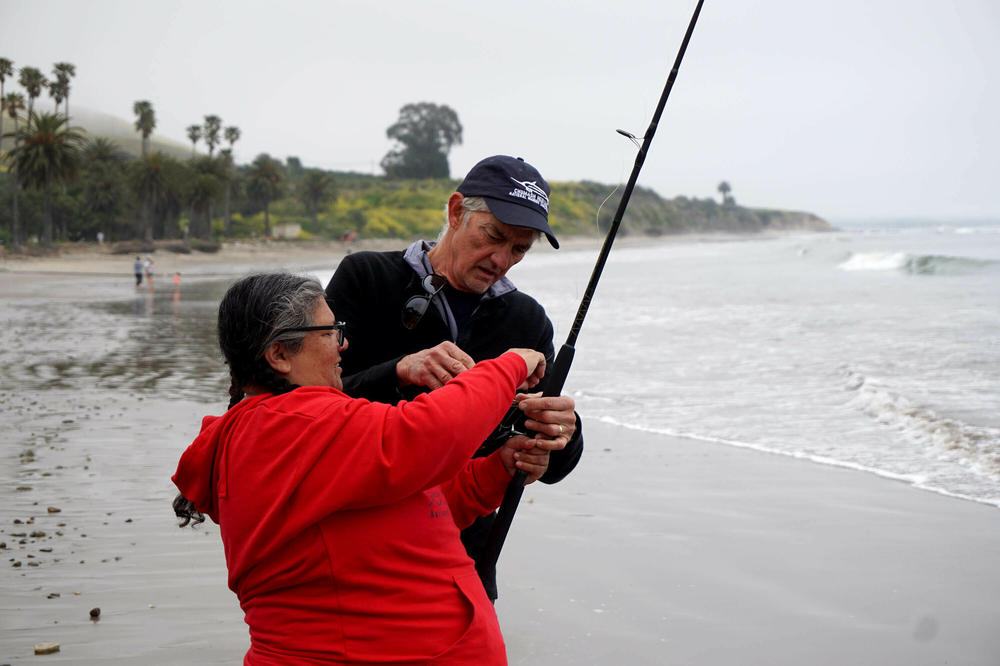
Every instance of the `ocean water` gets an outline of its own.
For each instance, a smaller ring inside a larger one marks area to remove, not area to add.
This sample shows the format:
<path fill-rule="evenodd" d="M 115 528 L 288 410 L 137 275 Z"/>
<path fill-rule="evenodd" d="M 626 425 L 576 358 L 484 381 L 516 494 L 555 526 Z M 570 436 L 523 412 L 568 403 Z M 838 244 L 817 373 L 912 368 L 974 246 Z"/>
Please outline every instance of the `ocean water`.
<path fill-rule="evenodd" d="M 576 358 L 566 385 L 584 415 L 634 428 L 755 449 L 868 471 L 937 492 L 1000 506 L 1000 224 L 853 226 L 833 233 L 624 244 L 613 250 L 576 345 Z M 515 268 L 511 278 L 545 305 L 555 325 L 557 348 L 565 339 L 596 258 L 596 251 L 538 254 Z"/>
<path fill-rule="evenodd" d="M 687 437 L 864 470 L 933 491 L 1000 506 L 1000 223 L 992 225 L 858 226 L 831 233 L 648 240 L 621 238 L 612 252 L 577 343 L 575 361 L 565 386 L 585 419 L 599 419 L 635 429 Z M 0 391 L 31 396 L 76 394 L 111 405 L 120 393 L 196 400 L 211 414 L 225 409 L 228 383 L 214 338 L 215 310 L 229 279 L 186 280 L 181 290 L 134 291 L 127 281 L 85 294 L 92 302 L 65 297 L 8 302 L 0 338 L 8 352 L 0 355 Z M 546 307 L 556 329 L 556 348 L 565 340 L 597 255 L 597 249 L 536 250 L 509 275 Z M 627 449 L 627 439 L 589 444 Z M 325 285 L 332 266 L 314 272 Z"/>

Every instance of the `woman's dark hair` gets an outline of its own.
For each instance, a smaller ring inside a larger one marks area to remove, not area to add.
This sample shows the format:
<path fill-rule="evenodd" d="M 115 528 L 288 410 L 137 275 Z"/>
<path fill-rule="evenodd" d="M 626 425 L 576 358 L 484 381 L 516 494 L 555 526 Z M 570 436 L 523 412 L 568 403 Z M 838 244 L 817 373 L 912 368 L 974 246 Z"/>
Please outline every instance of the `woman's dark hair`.
<path fill-rule="evenodd" d="M 273 370 L 264 355 L 270 345 L 279 340 L 293 354 L 300 350 L 306 333 L 302 331 L 293 331 L 275 335 L 278 330 L 310 326 L 316 307 L 326 296 L 322 287 L 315 278 L 284 273 L 252 274 L 239 280 L 228 289 L 220 304 L 218 314 L 218 341 L 226 362 L 230 369 L 231 385 L 229 391 L 231 408 L 243 399 L 246 387 L 251 386 L 276 394 L 280 394 L 298 388 Z M 182 527 L 193 521 L 196 524 L 204 521 L 204 515 L 196 509 L 191 501 L 178 494 L 173 503 L 173 507 Z"/>

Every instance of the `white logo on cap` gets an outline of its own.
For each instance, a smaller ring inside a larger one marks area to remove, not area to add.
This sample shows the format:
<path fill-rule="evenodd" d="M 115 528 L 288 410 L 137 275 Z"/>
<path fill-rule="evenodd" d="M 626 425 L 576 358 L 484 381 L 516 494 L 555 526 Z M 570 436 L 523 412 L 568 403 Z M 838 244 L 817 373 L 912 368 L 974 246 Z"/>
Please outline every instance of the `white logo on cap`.
<path fill-rule="evenodd" d="M 509 192 L 508 196 L 520 198 L 524 199 L 541 207 L 547 212 L 549 203 L 548 196 L 542 188 L 538 186 L 536 181 L 519 181 L 512 177 L 509 178 L 524 189 L 515 189 Z"/>

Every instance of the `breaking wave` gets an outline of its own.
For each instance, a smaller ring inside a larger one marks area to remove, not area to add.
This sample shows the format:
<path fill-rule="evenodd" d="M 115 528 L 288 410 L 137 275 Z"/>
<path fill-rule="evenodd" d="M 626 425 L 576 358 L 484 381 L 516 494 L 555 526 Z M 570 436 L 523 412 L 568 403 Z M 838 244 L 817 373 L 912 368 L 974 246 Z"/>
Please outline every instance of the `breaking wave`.
<path fill-rule="evenodd" d="M 941 255 L 914 255 L 904 252 L 861 252 L 851 254 L 847 260 L 838 265 L 839 269 L 847 271 L 885 271 L 894 270 L 912 274 L 926 275 L 966 273 L 998 265 L 996 261 Z"/>
<path fill-rule="evenodd" d="M 976 475 L 1000 482 L 1000 429 L 986 426 L 974 426 L 955 419 L 942 416 L 926 406 L 916 404 L 904 397 L 882 386 L 876 381 L 860 373 L 847 369 L 845 373 L 845 388 L 855 393 L 849 405 L 861 411 L 888 429 L 898 433 L 918 446 L 928 458 L 954 463 Z"/>

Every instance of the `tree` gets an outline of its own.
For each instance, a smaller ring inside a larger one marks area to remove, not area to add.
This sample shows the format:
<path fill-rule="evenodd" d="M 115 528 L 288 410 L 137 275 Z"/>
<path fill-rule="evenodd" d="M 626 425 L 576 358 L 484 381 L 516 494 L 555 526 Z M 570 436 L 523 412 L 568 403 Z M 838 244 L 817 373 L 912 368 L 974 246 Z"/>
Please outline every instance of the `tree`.
<path fill-rule="evenodd" d="M 192 209 L 194 213 L 192 236 L 205 239 L 211 239 L 211 204 L 217 197 L 222 186 L 224 164 L 218 160 L 211 157 L 203 157 L 191 161 L 192 177 L 186 189 L 185 199 Z"/>
<path fill-rule="evenodd" d="M 387 129 L 387 137 L 398 143 L 381 161 L 381 165 L 387 176 L 398 178 L 449 178 L 449 168 L 447 156 L 452 146 L 462 144 L 462 128 L 456 113 L 449 106 L 429 103 L 407 104 L 401 108 L 397 122 Z"/>
<path fill-rule="evenodd" d="M 130 164 L 128 177 L 130 185 L 143 207 L 142 224 L 137 226 L 136 235 L 148 242 L 152 242 L 154 237 L 153 233 L 155 208 L 166 196 L 168 188 L 167 163 L 168 159 L 160 150 L 149 156 L 144 156 Z"/>
<path fill-rule="evenodd" d="M 722 205 L 732 205 L 736 202 L 733 197 L 729 196 L 729 192 L 731 192 L 731 187 L 727 181 L 723 181 L 718 185 L 717 189 L 722 196 Z"/>
<path fill-rule="evenodd" d="M 18 123 L 20 111 L 25 110 L 25 103 L 23 95 L 15 92 L 10 92 L 2 100 L 2 107 L 14 121 L 14 129 L 15 148 L 19 145 L 17 137 L 19 132 Z M 12 204 L 13 208 L 12 225 L 12 246 L 15 251 L 19 251 L 21 247 L 21 236 L 19 216 L 19 196 L 20 184 L 17 178 L 16 165 L 12 167 L 14 177 Z"/>
<path fill-rule="evenodd" d="M 282 196 L 283 184 L 282 164 L 266 154 L 260 154 L 251 165 L 247 189 L 247 193 L 254 202 L 262 206 L 265 214 L 265 237 L 271 237 L 271 230 L 269 216 L 269 204 Z"/>
<path fill-rule="evenodd" d="M 229 148 L 231 151 L 234 145 L 241 137 L 241 132 L 239 128 L 235 126 L 227 126 L 224 131 L 224 138 L 229 143 Z"/>
<path fill-rule="evenodd" d="M 33 67 L 22 67 L 20 73 L 19 82 L 26 92 L 28 96 L 28 107 L 27 107 L 29 119 L 33 110 L 33 104 L 35 99 L 41 95 L 42 89 L 46 87 L 48 83 L 41 71 Z"/>
<path fill-rule="evenodd" d="M 299 197 L 312 219 L 312 233 L 318 233 L 318 211 L 323 204 L 335 198 L 334 185 L 332 178 L 326 173 L 317 169 L 307 169 L 299 184 L 298 191 Z"/>
<path fill-rule="evenodd" d="M 142 156 L 146 157 L 148 153 L 148 149 L 149 137 L 156 125 L 155 113 L 151 103 L 146 100 L 139 100 L 134 103 L 133 110 L 136 116 L 135 126 L 136 130 L 142 133 Z"/>
<path fill-rule="evenodd" d="M 54 101 L 55 107 L 55 113 L 59 113 L 59 106 L 68 95 L 69 89 L 68 83 L 57 80 L 49 82 L 49 92 Z"/>
<path fill-rule="evenodd" d="M 96 138 L 84 150 L 84 168 L 81 177 L 83 184 L 81 196 L 81 210 L 85 216 L 96 223 L 97 229 L 103 233 L 108 242 L 114 239 L 114 222 L 124 211 L 127 194 L 124 190 L 126 156 L 115 143 L 105 138 Z"/>
<path fill-rule="evenodd" d="M 227 126 L 224 130 L 224 137 L 229 145 L 228 149 L 224 150 L 225 170 L 224 229 L 225 236 L 229 237 L 232 231 L 231 212 L 232 183 L 234 176 L 233 146 L 241 138 L 241 132 L 239 128 L 235 126 Z"/>
<path fill-rule="evenodd" d="M 0 58 L 0 152 L 2 152 L 3 124 L 3 115 L 2 110 L 6 104 L 6 98 L 4 90 L 5 83 L 8 77 L 13 77 L 14 70 L 12 61 L 6 58 Z"/>
<path fill-rule="evenodd" d="M 297 182 L 301 176 L 304 170 L 301 160 L 296 156 L 287 156 L 285 165 L 287 174 L 292 182 Z"/>
<path fill-rule="evenodd" d="M 196 145 L 202 134 L 202 128 L 198 125 L 191 125 L 186 128 L 187 135 L 192 144 L 192 157 L 196 156 Z"/>
<path fill-rule="evenodd" d="M 205 142 L 209 150 L 209 157 L 213 156 L 214 149 L 220 142 L 220 134 L 222 122 L 220 117 L 213 115 L 208 115 L 204 117 L 204 128 L 203 133 Z"/>
<path fill-rule="evenodd" d="M 51 188 L 54 183 L 64 182 L 73 177 L 78 169 L 84 137 L 78 129 L 68 127 L 66 119 L 54 114 L 37 114 L 31 113 L 26 127 L 18 132 L 18 145 L 8 154 L 8 158 L 15 168 L 18 181 L 25 186 L 42 190 L 44 194 L 44 207 L 42 244 L 47 247 L 52 245 L 52 211 Z"/>
<path fill-rule="evenodd" d="M 63 92 L 63 97 L 65 100 L 65 117 L 69 120 L 69 105 L 70 81 L 75 75 L 75 65 L 65 62 L 55 63 L 53 69 L 53 73 Z"/>

